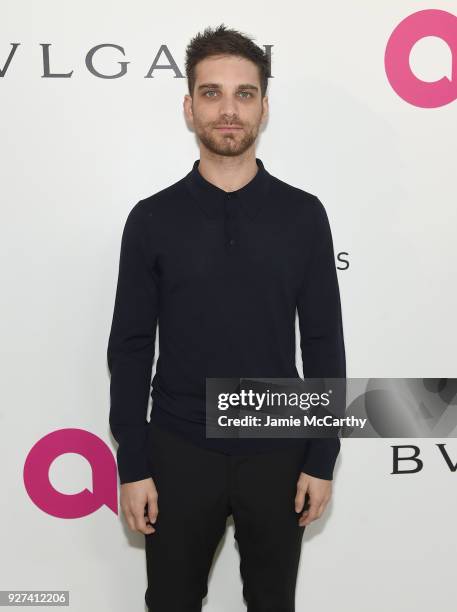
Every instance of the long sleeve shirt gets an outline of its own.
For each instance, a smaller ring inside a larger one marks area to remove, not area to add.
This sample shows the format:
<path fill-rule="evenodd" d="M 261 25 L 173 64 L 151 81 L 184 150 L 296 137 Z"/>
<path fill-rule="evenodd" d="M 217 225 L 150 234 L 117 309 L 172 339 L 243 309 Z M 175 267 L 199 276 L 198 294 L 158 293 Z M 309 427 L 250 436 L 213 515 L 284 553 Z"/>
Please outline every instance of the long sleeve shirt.
<path fill-rule="evenodd" d="M 117 461 L 121 484 L 144 479 L 152 475 L 148 457 L 148 430 L 147 411 L 150 393 L 152 397 L 151 420 L 203 446 L 228 453 L 247 453 L 300 444 L 304 450 L 302 472 L 332 481 L 334 465 L 340 449 L 340 438 L 249 439 L 207 438 L 205 432 L 205 378 L 295 378 L 299 376 L 296 366 L 295 320 L 298 312 L 303 377 L 347 377 L 340 297 L 331 232 L 326 210 L 317 196 L 282 181 L 268 172 L 260 159 L 256 157 L 257 173 L 246 185 L 235 191 L 227 192 L 205 179 L 199 171 L 199 159 L 184 178 L 135 204 L 128 214 L 122 235 L 115 303 L 107 351 L 108 365 L 111 376 L 109 425 L 118 444 Z M 156 371 L 151 384 L 157 327 L 159 348 Z"/>

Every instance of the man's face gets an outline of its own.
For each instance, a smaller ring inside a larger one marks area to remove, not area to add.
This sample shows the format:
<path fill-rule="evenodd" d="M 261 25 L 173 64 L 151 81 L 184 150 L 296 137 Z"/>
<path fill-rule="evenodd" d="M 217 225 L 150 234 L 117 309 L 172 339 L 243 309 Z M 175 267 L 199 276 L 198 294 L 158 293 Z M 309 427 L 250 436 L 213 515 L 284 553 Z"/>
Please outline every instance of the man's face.
<path fill-rule="evenodd" d="M 207 58 L 196 64 L 196 79 L 192 99 L 189 95 L 185 96 L 184 107 L 187 118 L 193 126 L 198 139 L 208 150 L 216 154 L 226 156 L 237 156 L 243 154 L 256 140 L 261 123 L 266 119 L 268 108 L 267 96 L 262 101 L 258 68 L 254 63 L 241 57 L 228 55 Z"/>

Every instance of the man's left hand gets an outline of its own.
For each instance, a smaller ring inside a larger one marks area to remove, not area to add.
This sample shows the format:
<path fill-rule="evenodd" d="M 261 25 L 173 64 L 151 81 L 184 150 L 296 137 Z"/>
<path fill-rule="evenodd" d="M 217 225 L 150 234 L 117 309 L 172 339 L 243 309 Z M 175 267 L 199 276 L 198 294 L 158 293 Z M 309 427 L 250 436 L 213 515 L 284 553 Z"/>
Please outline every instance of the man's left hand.
<path fill-rule="evenodd" d="M 313 521 L 319 518 L 323 513 L 332 494 L 332 481 L 314 477 L 302 471 L 297 482 L 297 490 L 295 500 L 295 511 L 302 513 L 299 518 L 298 526 L 304 526 L 308 525 Z M 309 507 L 303 511 L 306 493 L 309 497 Z"/>

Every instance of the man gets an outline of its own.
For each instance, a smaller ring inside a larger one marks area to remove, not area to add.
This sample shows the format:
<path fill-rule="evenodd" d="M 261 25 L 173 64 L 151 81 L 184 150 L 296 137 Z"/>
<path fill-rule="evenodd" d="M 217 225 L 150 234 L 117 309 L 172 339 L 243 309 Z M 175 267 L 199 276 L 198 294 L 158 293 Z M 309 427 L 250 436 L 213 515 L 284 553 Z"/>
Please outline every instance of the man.
<path fill-rule="evenodd" d="M 293 612 L 297 571 L 304 528 L 322 515 L 331 496 L 333 469 L 340 447 L 339 439 L 249 439 L 207 438 L 205 434 L 205 383 L 207 377 L 298 377 L 295 361 L 295 316 L 298 311 L 304 377 L 345 377 L 345 354 L 339 292 L 330 227 L 324 207 L 316 196 L 274 178 L 255 154 L 256 139 L 268 113 L 267 89 L 269 65 L 268 56 L 246 36 L 223 25 L 196 35 L 187 48 L 186 67 L 189 91 L 184 100 L 185 117 L 197 136 L 201 156 L 182 180 L 138 202 L 129 213 L 122 237 L 118 282 L 108 352 L 111 386 L 110 427 L 119 446 L 117 454 L 121 488 L 121 506 L 130 528 L 145 534 L 148 583 L 145 600 L 152 612 L 200 612 L 215 550 L 225 530 L 227 517 L 232 513 L 240 552 L 244 595 L 249 612 Z M 159 329 L 159 355 L 152 385 L 152 407 L 150 423 L 146 420 L 157 325 Z"/>

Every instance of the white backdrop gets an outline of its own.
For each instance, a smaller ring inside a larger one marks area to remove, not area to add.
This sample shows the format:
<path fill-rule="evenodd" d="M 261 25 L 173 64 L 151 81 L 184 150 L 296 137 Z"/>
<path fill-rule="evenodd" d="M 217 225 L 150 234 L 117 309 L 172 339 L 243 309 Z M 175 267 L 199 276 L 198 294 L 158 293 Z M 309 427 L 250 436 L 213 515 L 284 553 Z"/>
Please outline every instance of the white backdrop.
<path fill-rule="evenodd" d="M 0 435 L 2 481 L 0 526 L 1 552 L 0 589 L 68 589 L 74 612 L 143 610 L 146 578 L 143 535 L 130 533 L 114 502 L 111 467 L 101 471 L 111 478 L 99 498 L 111 494 L 111 507 L 101 504 L 77 518 L 64 514 L 84 488 L 95 492 L 91 463 L 77 452 L 62 453 L 51 465 L 49 478 L 58 496 L 37 505 L 24 480 L 24 464 L 33 446 L 48 434 L 75 427 L 95 435 L 115 457 L 115 444 L 108 427 L 109 389 L 106 349 L 114 301 L 121 233 L 128 213 L 136 202 L 182 178 L 199 156 L 195 137 L 186 126 L 181 104 L 188 85 L 171 70 L 155 69 L 152 78 L 145 78 L 161 45 L 166 45 L 183 76 L 185 46 L 199 30 L 222 22 L 255 37 L 257 45 L 272 45 L 272 76 L 269 83 L 270 117 L 256 150 L 270 174 L 319 196 L 328 211 L 333 233 L 338 262 L 349 377 L 456 377 L 456 309 L 456 153 L 457 101 L 428 108 L 405 101 L 391 86 L 383 63 L 388 38 L 400 22 L 419 10 L 438 9 L 457 16 L 457 2 L 379 1 L 282 2 L 278 4 L 233 1 L 222 10 L 216 2 L 80 1 L 4 2 L 0 31 L 2 135 L 1 142 L 2 384 Z M 338 609 L 342 612 L 426 612 L 432 604 L 443 612 L 454 610 L 456 476 L 446 465 L 435 444 L 446 441 L 449 454 L 457 462 L 457 440 L 344 440 L 335 472 L 333 499 L 324 516 L 305 530 L 297 590 L 297 611 Z M 210 577 L 206 612 L 245 611 L 231 521 Z M 409 62 L 417 81 L 436 81 L 446 74 L 456 87 L 457 49 L 438 36 L 427 36 L 414 45 Z M 418 443 L 425 469 L 411 475 L 392 475 L 392 443 Z M 97 44 L 120 45 L 126 55 L 111 47 L 99 50 L 93 64 L 103 74 L 119 73 L 119 61 L 129 61 L 123 78 L 96 78 L 85 66 L 86 53 Z M 69 78 L 43 78 L 43 45 L 48 45 L 52 73 L 72 73 Z M 14 42 L 20 44 L 4 70 Z M 157 64 L 170 63 L 163 52 Z"/>

